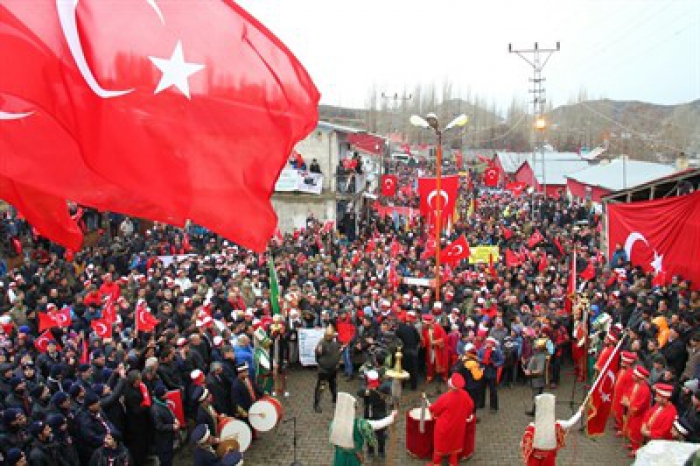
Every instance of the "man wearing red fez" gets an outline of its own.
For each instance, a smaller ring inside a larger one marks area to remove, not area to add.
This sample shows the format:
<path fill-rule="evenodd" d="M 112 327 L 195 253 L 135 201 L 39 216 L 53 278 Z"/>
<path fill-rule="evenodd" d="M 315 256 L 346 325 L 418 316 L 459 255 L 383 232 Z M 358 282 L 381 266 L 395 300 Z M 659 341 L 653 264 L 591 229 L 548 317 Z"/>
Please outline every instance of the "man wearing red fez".
<path fill-rule="evenodd" d="M 440 465 L 443 456 L 448 456 L 450 466 L 457 465 L 459 455 L 462 451 L 465 443 L 467 421 L 473 410 L 473 402 L 470 396 L 463 388 L 465 383 L 463 377 L 458 373 L 453 373 L 448 383 L 449 388 L 448 392 L 439 397 L 437 401 L 429 407 L 431 414 L 436 420 L 434 430 L 434 449 L 432 465 Z"/>
<path fill-rule="evenodd" d="M 430 314 L 426 314 L 423 318 L 424 326 L 422 330 L 422 344 L 425 348 L 427 375 L 427 382 L 431 382 L 436 374 L 442 377 L 446 383 L 448 375 L 448 359 L 447 336 L 441 325 L 436 325 L 434 316 Z"/>
<path fill-rule="evenodd" d="M 641 431 L 645 416 L 647 411 L 650 407 L 651 401 L 651 391 L 647 381 L 649 375 L 649 371 L 641 365 L 637 365 L 633 373 L 635 382 L 630 391 L 629 399 L 627 407 L 627 413 L 624 431 L 630 442 L 628 446 L 631 457 L 635 456 L 643 441 L 643 436 Z"/>
<path fill-rule="evenodd" d="M 623 406 L 623 399 L 629 404 L 629 399 L 630 389 L 634 383 L 634 378 L 633 373 L 634 369 L 633 365 L 637 358 L 636 353 L 628 351 L 623 351 L 621 355 L 621 366 L 617 374 L 613 395 L 612 406 L 611 408 L 614 416 L 615 428 L 617 437 L 623 437 L 623 425 L 625 410 L 625 406 Z"/>
<path fill-rule="evenodd" d="M 673 393 L 674 387 L 670 384 L 658 383 L 653 387 L 656 393 L 655 400 L 655 405 L 648 410 L 646 414 L 642 425 L 641 432 L 645 439 L 650 440 L 673 440 L 672 431 L 674 422 L 677 416 L 677 411 L 675 406 L 669 401 Z"/>

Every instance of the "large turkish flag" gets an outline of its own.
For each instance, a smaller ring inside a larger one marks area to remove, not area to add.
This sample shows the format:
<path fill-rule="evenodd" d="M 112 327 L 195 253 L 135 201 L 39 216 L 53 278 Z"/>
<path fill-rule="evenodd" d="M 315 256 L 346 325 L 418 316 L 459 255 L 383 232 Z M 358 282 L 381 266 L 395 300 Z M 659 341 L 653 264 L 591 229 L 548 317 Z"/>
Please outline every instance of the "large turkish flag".
<path fill-rule="evenodd" d="M 447 218 L 453 215 L 459 188 L 459 176 L 449 176 L 441 177 L 441 188 L 438 194 L 437 187 L 436 178 L 419 178 L 418 180 L 420 199 L 420 209 L 421 215 L 429 218 L 432 223 L 436 217 L 435 213 L 439 206 L 442 211 L 442 224 L 445 225 Z"/>
<path fill-rule="evenodd" d="M 276 226 L 276 216 L 269 201 L 275 183 L 296 142 L 310 132 L 317 123 L 319 94 L 304 68 L 280 40 L 231 0 L 176 0 L 3 0 L 0 10 L 0 111 L 13 113 L 13 121 L 0 115 L 0 139 L 11 138 L 19 118 L 27 130 L 39 135 L 38 127 L 51 127 L 52 134 L 43 137 L 63 140 L 61 144 L 23 152 L 20 147 L 0 145 L 5 160 L 0 173 L 54 196 L 99 208 L 182 224 L 188 218 L 246 247 L 263 251 Z M 3 95 L 20 99 L 22 107 L 5 108 Z"/>
<path fill-rule="evenodd" d="M 683 278 L 691 280 L 692 289 L 700 289 L 700 248 L 700 191 L 692 194 L 664 199 L 623 204 L 608 204 L 608 226 L 609 232 L 608 257 L 612 256 L 617 244 L 623 245 L 632 264 L 640 266 L 647 272 L 664 273 L 670 275 L 679 275 Z"/>

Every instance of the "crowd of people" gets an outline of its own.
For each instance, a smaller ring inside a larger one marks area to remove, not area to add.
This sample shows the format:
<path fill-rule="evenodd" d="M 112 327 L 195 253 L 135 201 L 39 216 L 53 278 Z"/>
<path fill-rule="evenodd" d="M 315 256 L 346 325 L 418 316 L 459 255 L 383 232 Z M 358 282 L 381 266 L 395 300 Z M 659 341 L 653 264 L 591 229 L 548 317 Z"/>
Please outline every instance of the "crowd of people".
<path fill-rule="evenodd" d="M 358 377 L 366 418 L 380 420 L 388 415 L 386 395 L 386 370 L 392 367 L 399 347 L 410 378 L 405 386 L 416 391 L 421 381 L 446 384 L 452 373 L 459 373 L 476 411 L 486 407 L 497 414 L 499 389 L 528 382 L 534 396 L 556 388 L 562 379 L 561 365 L 573 357 L 580 382 L 591 381 L 610 348 L 623 338 L 623 371 L 634 384 L 620 384 L 614 407 L 617 435 L 628 438 L 632 455 L 648 439 L 675 438 L 697 443 L 700 433 L 700 335 L 697 323 L 700 300 L 696 285 L 674 276 L 669 284 L 653 285 L 653 276 L 630 264 L 620 246 L 610 258 L 601 250 L 601 219 L 588 204 L 565 198 L 545 198 L 481 188 L 473 171 L 462 185 L 457 211 L 443 240 L 444 246 L 464 234 L 469 244 L 499 246 L 502 256 L 491 263 L 471 264 L 466 260 L 443 271 L 439 301 L 432 287 L 405 284 L 400 277 L 434 278 L 434 260 L 422 219 L 368 214 L 350 232 L 336 230 L 309 215 L 306 227 L 273 239 L 267 254 L 252 253 L 200 228 L 177 229 L 156 224 L 145 230 L 135 220 L 119 218 L 113 228 L 101 229 L 98 244 L 73 253 L 24 233 L 32 230 L 11 214 L 6 216 L 32 256 L 0 278 L 0 450 L 5 464 L 114 465 L 145 464 L 148 455 L 156 455 L 162 465 L 172 464 L 174 446 L 188 434 L 194 445 L 194 464 L 237 464 L 242 458 L 236 450 L 221 458 L 214 452 L 220 415 L 247 420 L 247 410 L 262 396 L 289 397 L 286 382 L 299 364 L 299 330 L 321 328 L 326 335 L 317 348 L 318 380 L 310 409 L 322 411 L 325 388 L 336 402 L 338 371 L 349 380 Z M 399 176 L 401 186 L 412 186 L 417 173 L 430 173 L 430 166 L 385 166 Z M 181 391 L 185 422 L 180 422 L 164 397 L 171 391 Z M 369 453 L 384 456 L 386 437 L 379 428 Z M 417 204 L 417 190 L 407 189 L 395 201 Z M 143 326 L 140 317 L 144 312 L 156 319 L 152 326 Z M 570 294 L 570 274 L 577 274 L 577 293 Z M 95 324 L 109 317 L 110 333 Z M 518 259 L 516 264 L 505 261 L 506 250 Z M 273 267 L 280 293 L 270 284 Z"/>

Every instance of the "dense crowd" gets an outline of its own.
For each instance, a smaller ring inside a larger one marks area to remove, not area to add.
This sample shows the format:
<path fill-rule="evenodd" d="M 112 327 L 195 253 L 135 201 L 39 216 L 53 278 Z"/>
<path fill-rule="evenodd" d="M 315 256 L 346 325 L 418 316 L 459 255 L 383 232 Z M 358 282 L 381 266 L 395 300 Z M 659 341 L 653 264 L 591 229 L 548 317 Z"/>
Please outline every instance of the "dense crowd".
<path fill-rule="evenodd" d="M 173 448 L 189 431 L 195 445 L 195 464 L 236 464 L 240 456 L 218 459 L 213 451 L 219 414 L 246 420 L 249 406 L 264 393 L 303 402 L 287 391 L 286 380 L 299 364 L 299 329 L 326 328 L 339 353 L 319 356 L 319 378 L 312 408 L 321 411 L 323 389 L 327 384 L 336 400 L 336 373 L 341 364 L 348 380 L 358 376 L 366 387 L 368 374 L 383 376 L 400 347 L 405 368 L 412 374 L 407 386 L 415 390 L 420 380 L 446 381 L 451 372 L 461 372 L 476 409 L 498 410 L 498 389 L 529 382 L 535 395 L 557 387 L 562 377 L 562 365 L 577 355 L 579 316 L 586 314 L 588 364 L 576 366 L 580 381 L 592 380 L 599 357 L 615 338 L 648 374 L 643 381 L 649 387 L 671 385 L 670 401 L 676 410 L 674 425 L 660 434 L 648 432 L 630 439 L 636 445 L 657 435 L 697 442 L 700 435 L 700 335 L 697 324 L 700 296 L 695 285 L 674 276 L 669 284 L 654 286 L 653 276 L 630 264 L 620 244 L 610 258 L 601 249 L 601 219 L 590 205 L 564 198 L 545 198 L 480 188 L 478 182 L 465 182 L 444 246 L 464 234 L 469 244 L 500 246 L 501 258 L 489 263 L 471 264 L 466 260 L 443 271 L 439 302 L 433 288 L 402 283 L 401 277 L 434 278 L 434 260 L 422 220 L 368 214 L 350 231 L 336 230 L 309 215 L 306 227 L 271 240 L 268 254 L 248 252 L 200 228 L 176 229 L 158 224 L 149 227 L 124 217 L 107 217 L 96 245 L 72 254 L 30 235 L 31 228 L 9 213 L 4 221 L 32 254 L 20 266 L 6 272 L 0 282 L 0 405 L 2 409 L 0 448 L 5 464 L 60 465 L 145 464 L 148 455 L 157 455 L 162 465 L 172 464 Z M 182 392 L 186 423 L 180 423 L 164 398 L 173 389 Z M 430 167 L 385 166 L 400 176 L 400 186 L 411 186 L 417 170 L 430 171 Z M 95 324 L 108 313 L 113 316 L 111 337 L 101 336 Z M 44 331 L 41 316 L 68 315 L 69 325 L 51 325 Z M 416 189 L 402 191 L 395 205 L 417 205 Z M 158 321 L 154 328 L 139 326 L 136 321 L 144 309 Z M 578 293 L 569 294 L 571 267 L 576 271 Z M 281 293 L 271 291 L 271 260 Z M 425 344 L 434 335 L 444 335 L 438 347 Z M 384 436 L 378 436 L 377 454 L 384 454 Z M 505 261 L 506 250 L 517 258 L 517 265 Z"/>

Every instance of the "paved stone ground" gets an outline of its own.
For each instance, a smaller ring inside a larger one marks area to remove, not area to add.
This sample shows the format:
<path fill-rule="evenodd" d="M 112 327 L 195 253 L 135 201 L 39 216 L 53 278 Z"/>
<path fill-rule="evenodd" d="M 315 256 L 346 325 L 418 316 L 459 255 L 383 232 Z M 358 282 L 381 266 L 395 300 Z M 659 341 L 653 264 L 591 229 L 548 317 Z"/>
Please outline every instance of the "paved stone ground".
<path fill-rule="evenodd" d="M 477 412 L 481 420 L 477 427 L 476 449 L 473 458 L 460 464 L 479 466 L 521 465 L 519 442 L 525 428 L 532 419 L 524 414 L 531 406 L 531 391 L 526 385 L 499 389 L 500 412 L 493 414 L 487 409 Z M 290 398 L 283 400 L 285 419 L 297 416 L 298 444 L 297 453 L 299 462 L 305 466 L 319 466 L 330 465 L 332 460 L 332 448 L 328 442 L 328 427 L 333 414 L 333 406 L 326 391 L 322 404 L 323 413 L 317 414 L 312 410 L 313 388 L 315 381 L 315 369 L 299 369 L 292 372 L 289 379 Z M 575 428 L 567 437 L 567 447 L 559 453 L 558 464 L 562 466 L 593 465 L 607 466 L 628 465 L 632 463 L 626 458 L 623 441 L 614 437 L 611 427 L 605 436 L 595 440 L 589 439 Z M 245 465 L 264 466 L 280 466 L 292 464 L 293 458 L 292 435 L 292 422 L 281 424 L 271 432 L 262 434 L 251 446 L 245 456 Z M 401 414 L 395 430 L 397 436 L 393 461 L 395 466 L 412 465 L 425 465 L 426 461 L 413 459 L 405 450 L 405 420 Z M 558 419 L 568 419 L 571 415 L 569 401 L 571 397 L 571 375 L 564 369 L 563 378 L 565 383 L 553 392 L 558 396 L 557 409 Z M 402 411 L 419 406 L 419 392 L 407 391 L 402 401 Z M 355 394 L 360 384 L 357 380 L 349 383 L 339 376 L 339 390 Z M 190 450 L 184 450 L 179 454 L 175 464 L 181 466 L 192 464 Z M 430 400 L 434 402 L 436 386 L 430 386 L 426 391 Z M 365 464 L 376 465 L 391 463 L 377 460 L 372 461 L 368 457 Z M 577 398 L 582 401 L 584 394 L 578 393 Z"/>

